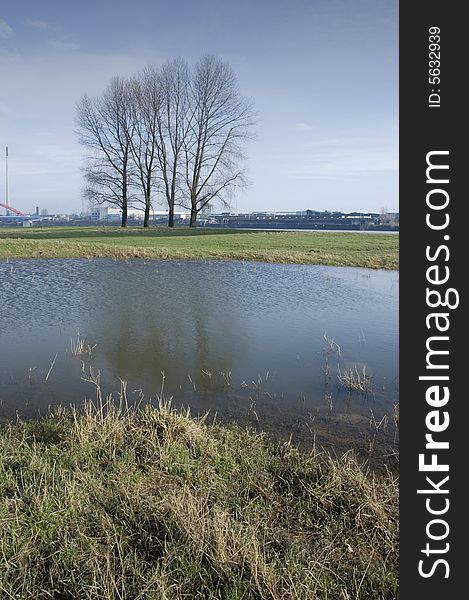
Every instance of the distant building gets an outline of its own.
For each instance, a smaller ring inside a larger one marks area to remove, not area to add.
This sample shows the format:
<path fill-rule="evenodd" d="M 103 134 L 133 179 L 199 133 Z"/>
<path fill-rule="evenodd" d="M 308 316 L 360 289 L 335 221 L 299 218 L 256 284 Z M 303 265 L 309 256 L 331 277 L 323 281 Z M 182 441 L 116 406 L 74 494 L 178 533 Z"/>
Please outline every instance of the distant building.
<path fill-rule="evenodd" d="M 202 226 L 244 228 L 289 229 L 346 230 L 399 230 L 399 214 L 394 212 L 384 223 L 378 213 L 353 212 L 349 213 L 343 213 L 339 211 L 319 211 L 308 209 L 304 211 L 286 212 L 274 212 L 260 211 L 249 213 L 240 213 L 236 214 L 225 212 L 217 214 L 212 214 L 207 218 L 199 220 Z"/>
<path fill-rule="evenodd" d="M 109 217 L 109 208 L 104 206 L 98 205 L 100 206 L 95 206 L 91 208 L 91 218 L 94 220 L 107 220 Z"/>
<path fill-rule="evenodd" d="M 116 207 L 108 207 L 100 205 L 91 208 L 91 218 L 94 220 L 99 220 L 116 221 L 121 218 L 122 212 L 120 208 Z M 143 208 L 129 206 L 127 213 L 129 219 L 144 220 L 144 212 Z M 168 210 L 151 210 L 150 215 L 150 220 L 158 220 L 168 218 Z M 175 210 L 174 216 L 176 220 L 186 220 L 190 219 L 190 211 L 179 210 Z"/>

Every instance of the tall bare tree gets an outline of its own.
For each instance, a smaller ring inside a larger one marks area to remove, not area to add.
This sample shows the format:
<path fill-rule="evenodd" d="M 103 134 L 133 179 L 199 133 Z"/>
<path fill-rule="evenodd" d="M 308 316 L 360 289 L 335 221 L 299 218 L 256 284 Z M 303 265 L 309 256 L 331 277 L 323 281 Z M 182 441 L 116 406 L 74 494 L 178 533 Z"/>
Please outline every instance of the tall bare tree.
<path fill-rule="evenodd" d="M 189 83 L 187 63 L 180 58 L 165 63 L 159 72 L 154 66 L 147 66 L 142 73 L 132 79 L 132 106 L 135 121 L 134 136 L 131 141 L 132 155 L 136 165 L 138 177 L 145 200 L 145 224 L 149 216 L 152 192 L 157 189 L 163 193 L 168 206 L 168 227 L 174 227 L 174 211 L 180 187 L 179 170 L 182 159 L 184 143 L 190 123 L 188 97 Z"/>
<path fill-rule="evenodd" d="M 84 192 L 90 202 L 119 206 L 122 215 L 121 227 L 127 226 L 128 203 L 132 197 L 133 164 L 131 158 L 131 141 L 134 134 L 135 124 L 131 108 L 132 101 L 127 81 L 119 77 L 114 77 L 100 98 L 91 98 L 85 94 L 77 106 L 77 122 L 79 141 L 88 149 L 87 164 L 84 171 L 86 184 Z"/>
<path fill-rule="evenodd" d="M 158 147 L 158 156 L 161 172 L 164 192 L 168 206 L 168 227 L 174 227 L 174 211 L 180 195 L 180 166 L 183 161 L 185 144 L 191 123 L 190 118 L 191 112 L 189 102 L 189 75 L 187 63 L 181 59 L 176 59 L 167 62 L 163 65 L 159 74 L 150 78 L 159 90 L 161 102 L 160 109 L 157 114 Z"/>
<path fill-rule="evenodd" d="M 237 187 L 246 185 L 245 171 L 243 167 L 244 156 L 242 152 L 242 144 L 252 136 L 251 132 L 254 121 L 253 103 L 241 96 L 236 77 L 230 65 L 216 57 L 208 55 L 199 60 L 191 77 L 189 89 L 189 99 L 191 107 L 187 133 L 184 144 L 184 176 L 191 213 L 190 226 L 195 228 L 198 213 L 215 199 L 226 205 L 229 197 Z"/>
<path fill-rule="evenodd" d="M 85 95 L 78 104 L 77 121 L 80 142 L 89 150 L 88 163 L 85 169 L 85 194 L 91 202 L 112 204 L 120 207 L 122 214 L 122 227 L 126 226 L 129 200 L 138 198 L 134 191 L 140 188 L 145 208 L 144 226 L 148 226 L 152 200 L 157 190 L 163 191 L 168 207 L 168 226 L 174 227 L 174 211 L 177 204 L 189 207 L 191 211 L 190 226 L 195 227 L 198 214 L 216 199 L 226 206 L 230 196 L 236 188 L 246 184 L 242 148 L 243 143 L 250 138 L 254 115 L 251 102 L 241 96 L 235 74 L 228 64 L 213 56 L 204 56 L 190 74 L 186 61 L 179 59 L 168 61 L 159 71 L 154 67 L 148 67 L 140 74 L 129 79 L 114 77 L 101 97 L 92 99 Z"/>
<path fill-rule="evenodd" d="M 143 194 L 145 210 L 144 215 L 144 227 L 148 227 L 153 196 L 157 185 L 157 174 L 159 165 L 158 132 L 158 116 L 161 110 L 162 96 L 157 80 L 157 71 L 152 67 L 147 67 L 142 73 L 130 79 L 129 83 L 131 98 L 130 108 L 133 121 L 133 135 L 131 139 L 131 146 L 132 157 L 136 167 L 136 177 Z"/>

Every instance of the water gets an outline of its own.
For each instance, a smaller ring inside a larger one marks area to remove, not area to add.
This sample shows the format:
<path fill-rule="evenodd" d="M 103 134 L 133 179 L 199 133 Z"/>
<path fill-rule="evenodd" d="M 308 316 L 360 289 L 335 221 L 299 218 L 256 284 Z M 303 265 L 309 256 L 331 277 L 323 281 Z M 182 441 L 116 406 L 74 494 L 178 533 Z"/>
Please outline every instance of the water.
<path fill-rule="evenodd" d="M 16 417 L 34 418 L 56 404 L 81 404 L 84 398 L 94 398 L 96 390 L 89 377 L 99 375 L 103 393 L 117 396 L 122 381 L 127 382 L 128 402 L 155 401 L 161 390 L 178 406 L 190 406 L 193 414 L 209 412 L 221 420 L 232 420 L 264 429 L 282 438 L 292 435 L 298 443 L 308 445 L 315 439 L 338 447 L 363 444 L 373 430 L 396 440 L 391 418 L 398 399 L 398 272 L 350 268 L 234 262 L 74 260 L 0 261 L 0 421 Z M 371 377 L 371 390 L 367 393 L 346 391 L 337 377 L 351 369 L 363 374 L 363 366 Z M 74 356 L 71 341 L 78 337 L 93 349 L 90 355 Z"/>

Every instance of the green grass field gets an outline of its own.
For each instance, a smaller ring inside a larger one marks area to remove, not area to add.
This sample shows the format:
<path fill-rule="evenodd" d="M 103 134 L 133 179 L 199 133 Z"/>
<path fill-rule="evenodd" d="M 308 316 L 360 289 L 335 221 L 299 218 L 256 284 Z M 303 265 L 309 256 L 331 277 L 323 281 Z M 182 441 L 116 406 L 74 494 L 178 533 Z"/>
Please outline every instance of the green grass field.
<path fill-rule="evenodd" d="M 97 407 L 89 404 L 79 413 L 62 409 L 40 421 L 10 424 L 0 430 L 0 597 L 5 598 L 108 600 L 128 599 L 283 600 L 395 600 L 398 596 L 398 476 L 389 471 L 370 473 L 349 454 L 337 459 L 317 452 L 300 453 L 288 444 L 272 445 L 263 436 L 232 426 L 213 425 L 174 411 L 167 403 L 128 412 L 98 403 Z"/>
<path fill-rule="evenodd" d="M 50 227 L 46 228 L 36 227 L 31 229 L 11 228 L 0 229 L 0 259 L 31 258 L 76 258 L 80 257 L 205 259 L 246 260 L 280 263 L 289 263 L 363 267 L 386 269 L 399 269 L 399 236 L 391 234 L 365 234 L 345 232 L 334 233 L 314 232 L 267 232 L 230 230 L 162 228 L 155 229 L 106 227 Z"/>

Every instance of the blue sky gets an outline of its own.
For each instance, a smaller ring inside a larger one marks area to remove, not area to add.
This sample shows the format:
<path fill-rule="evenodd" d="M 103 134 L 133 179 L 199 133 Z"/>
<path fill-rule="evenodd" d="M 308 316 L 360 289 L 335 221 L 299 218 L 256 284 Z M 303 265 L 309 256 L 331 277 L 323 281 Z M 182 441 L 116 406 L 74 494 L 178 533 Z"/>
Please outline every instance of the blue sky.
<path fill-rule="evenodd" d="M 247 146 L 250 187 L 233 198 L 233 211 L 275 210 L 282 211 L 311 209 L 353 211 L 398 210 L 398 0 L 207 0 L 170 2 L 157 0 L 99 0 L 31 2 L 18 0 L 0 7 L 0 154 L 9 145 L 10 204 L 28 212 L 39 206 L 55 213 L 82 211 L 81 149 L 74 133 L 75 104 L 84 93 L 99 95 L 114 74 L 132 74 L 148 64 L 159 64 L 178 55 L 193 63 L 204 53 L 213 53 L 227 60 L 237 73 L 243 94 L 253 98 L 260 118 L 256 131 L 256 139 Z M 4 199 L 5 171 L 3 163 L 0 172 L 0 199 Z"/>

